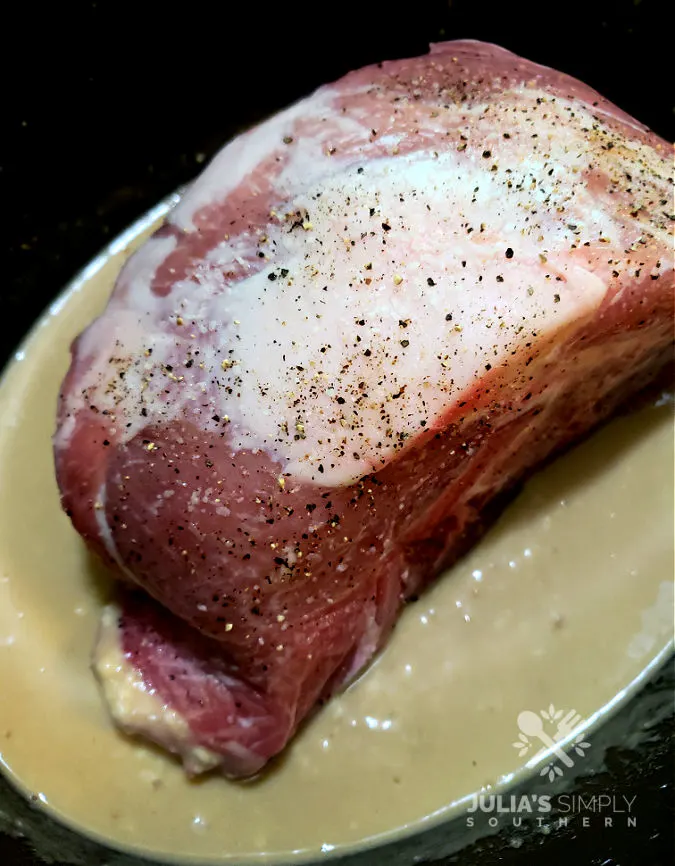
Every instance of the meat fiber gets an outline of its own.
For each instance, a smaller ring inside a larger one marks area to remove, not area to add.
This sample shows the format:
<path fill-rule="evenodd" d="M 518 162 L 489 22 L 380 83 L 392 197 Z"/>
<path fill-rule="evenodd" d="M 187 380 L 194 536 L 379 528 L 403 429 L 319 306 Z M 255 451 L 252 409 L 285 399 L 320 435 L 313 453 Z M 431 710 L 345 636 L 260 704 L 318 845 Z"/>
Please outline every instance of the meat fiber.
<path fill-rule="evenodd" d="M 254 773 L 283 748 L 312 707 L 355 677 L 384 643 L 402 606 L 466 548 L 502 495 L 541 461 L 587 432 L 656 376 L 673 352 L 672 187 L 670 146 L 582 83 L 490 45 L 465 41 L 435 45 L 425 57 L 379 64 L 350 74 L 229 143 L 195 182 L 155 235 L 127 261 L 106 311 L 78 338 L 60 400 L 55 456 L 63 503 L 79 532 L 129 586 L 119 612 L 108 612 L 103 638 L 164 713 L 125 712 L 106 663 L 97 664 L 112 711 L 121 725 L 178 753 L 191 773 L 216 766 L 232 777 Z"/>

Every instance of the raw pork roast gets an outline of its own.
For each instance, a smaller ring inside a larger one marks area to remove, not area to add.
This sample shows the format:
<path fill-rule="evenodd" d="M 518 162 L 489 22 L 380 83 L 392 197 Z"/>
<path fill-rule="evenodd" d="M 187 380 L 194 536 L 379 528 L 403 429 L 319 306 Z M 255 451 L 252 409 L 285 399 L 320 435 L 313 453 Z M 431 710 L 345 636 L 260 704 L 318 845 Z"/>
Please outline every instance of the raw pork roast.
<path fill-rule="evenodd" d="M 216 766 L 232 777 L 252 775 L 283 748 L 313 707 L 354 678 L 384 643 L 404 603 L 458 556 L 486 521 L 486 508 L 551 453 L 576 440 L 657 375 L 672 354 L 673 333 L 671 146 L 580 82 L 491 45 L 464 41 L 435 45 L 426 57 L 378 64 L 352 73 L 232 141 L 213 160 L 150 240 L 127 261 L 105 312 L 78 338 L 60 400 L 55 452 L 62 500 L 77 530 L 127 584 L 120 607 L 106 610 L 97 669 L 117 723 L 177 753 L 193 774 Z M 128 677 L 155 699 L 156 713 L 130 706 L 117 667 L 108 663 L 114 647 Z"/>

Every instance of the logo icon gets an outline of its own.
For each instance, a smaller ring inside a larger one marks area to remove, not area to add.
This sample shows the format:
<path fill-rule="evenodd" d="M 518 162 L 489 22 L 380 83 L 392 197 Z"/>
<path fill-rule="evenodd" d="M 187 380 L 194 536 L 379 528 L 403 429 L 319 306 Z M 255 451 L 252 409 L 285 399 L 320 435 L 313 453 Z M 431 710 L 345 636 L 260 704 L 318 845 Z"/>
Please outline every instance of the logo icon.
<path fill-rule="evenodd" d="M 542 710 L 538 713 L 531 710 L 525 710 L 520 713 L 517 720 L 519 731 L 518 740 L 511 745 L 518 750 L 519 757 L 524 757 L 538 742 L 542 745 L 528 761 L 528 766 L 533 766 L 547 753 L 551 756 L 551 760 L 547 762 L 540 772 L 541 777 L 547 775 L 550 782 L 563 775 L 562 765 L 568 768 L 575 766 L 575 761 L 571 754 L 563 750 L 560 744 L 570 736 L 584 719 L 574 709 L 567 711 L 557 709 L 551 704 L 547 710 Z M 572 751 L 582 758 L 590 745 L 581 733 L 572 742 Z"/>

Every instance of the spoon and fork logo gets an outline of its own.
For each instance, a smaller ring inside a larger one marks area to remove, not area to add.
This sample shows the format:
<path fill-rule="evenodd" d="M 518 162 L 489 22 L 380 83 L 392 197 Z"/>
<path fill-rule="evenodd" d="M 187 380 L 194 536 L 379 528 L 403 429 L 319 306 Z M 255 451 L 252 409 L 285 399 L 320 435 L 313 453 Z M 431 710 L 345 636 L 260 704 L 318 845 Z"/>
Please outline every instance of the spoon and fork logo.
<path fill-rule="evenodd" d="M 575 766 L 575 761 L 571 753 L 564 751 L 560 744 L 576 729 L 584 719 L 574 709 L 566 712 L 550 705 L 548 710 L 542 710 L 538 713 L 531 710 L 524 710 L 519 715 L 517 721 L 520 732 L 517 741 L 511 745 L 519 751 L 519 757 L 525 756 L 538 741 L 542 745 L 528 762 L 528 766 L 534 766 L 545 752 L 551 753 L 551 760 L 541 769 L 540 776 L 547 775 L 550 782 L 563 775 L 561 764 L 568 768 Z M 590 744 L 581 732 L 573 741 L 571 751 L 575 752 L 578 756 L 583 757 Z"/>

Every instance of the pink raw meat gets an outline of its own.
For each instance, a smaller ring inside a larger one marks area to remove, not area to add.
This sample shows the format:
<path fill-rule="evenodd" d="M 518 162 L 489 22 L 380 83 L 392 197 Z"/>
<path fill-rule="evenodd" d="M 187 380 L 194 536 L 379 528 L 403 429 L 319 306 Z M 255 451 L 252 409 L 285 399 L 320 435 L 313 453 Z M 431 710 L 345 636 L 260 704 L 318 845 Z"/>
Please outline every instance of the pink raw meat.
<path fill-rule="evenodd" d="M 114 639 L 147 688 L 184 723 L 179 736 L 149 716 L 117 721 L 179 754 L 191 773 L 217 765 L 231 777 L 253 774 L 282 749 L 315 704 L 355 677 L 382 646 L 403 604 L 459 555 L 487 520 L 487 508 L 546 457 L 582 436 L 655 377 L 672 356 L 673 328 L 671 146 L 578 81 L 487 44 L 465 41 L 435 45 L 426 57 L 383 63 L 354 72 L 233 141 L 220 152 L 151 239 L 125 265 L 106 311 L 78 338 L 61 396 L 54 454 L 63 503 L 78 530 L 125 581 L 147 592 L 126 591 Z"/>

